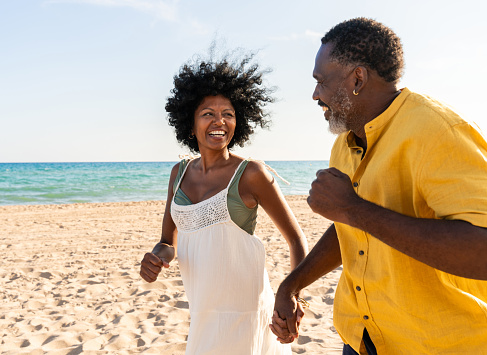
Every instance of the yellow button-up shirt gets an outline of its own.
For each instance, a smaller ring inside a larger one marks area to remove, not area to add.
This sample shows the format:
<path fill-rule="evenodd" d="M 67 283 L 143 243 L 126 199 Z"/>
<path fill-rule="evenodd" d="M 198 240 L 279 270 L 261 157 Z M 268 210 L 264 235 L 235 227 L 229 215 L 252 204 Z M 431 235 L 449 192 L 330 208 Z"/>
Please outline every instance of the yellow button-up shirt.
<path fill-rule="evenodd" d="M 335 142 L 329 164 L 350 176 L 357 195 L 376 204 L 405 215 L 420 218 L 463 220 L 477 226 L 487 227 L 487 143 L 478 131 L 445 105 L 428 97 L 404 89 L 388 109 L 365 126 L 368 148 L 362 159 L 363 149 L 355 144 L 354 136 L 351 132 L 340 135 Z M 380 354 L 487 354 L 487 282 L 454 276 L 428 266 L 388 246 L 364 231 L 339 223 L 335 223 L 341 249 L 343 268 L 334 303 L 334 324 L 342 339 L 358 352 L 366 354 L 361 343 L 364 325 Z"/>

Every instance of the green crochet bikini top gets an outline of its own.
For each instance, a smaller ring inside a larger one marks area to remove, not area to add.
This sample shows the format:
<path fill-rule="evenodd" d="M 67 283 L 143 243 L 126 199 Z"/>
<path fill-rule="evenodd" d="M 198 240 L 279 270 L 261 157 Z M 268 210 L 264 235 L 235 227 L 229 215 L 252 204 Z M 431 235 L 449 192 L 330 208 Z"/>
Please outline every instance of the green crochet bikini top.
<path fill-rule="evenodd" d="M 249 234 L 253 235 L 256 225 L 257 213 L 258 205 L 253 208 L 249 208 L 245 205 L 240 196 L 238 191 L 238 187 L 241 176 L 245 169 L 249 161 L 245 159 L 242 163 L 236 173 L 229 187 L 227 201 L 227 205 L 231 219 L 238 226 Z M 174 196 L 173 198 L 175 203 L 179 205 L 189 205 L 193 204 L 180 188 L 176 192 L 175 190 L 182 175 L 186 167 L 190 160 L 188 159 L 183 159 L 180 163 L 178 173 L 174 182 L 173 188 Z"/>

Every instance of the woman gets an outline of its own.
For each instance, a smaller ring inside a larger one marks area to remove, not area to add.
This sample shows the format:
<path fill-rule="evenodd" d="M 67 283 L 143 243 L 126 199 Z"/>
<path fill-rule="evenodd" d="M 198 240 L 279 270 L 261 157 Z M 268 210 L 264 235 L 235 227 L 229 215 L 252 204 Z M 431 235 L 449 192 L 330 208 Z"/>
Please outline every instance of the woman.
<path fill-rule="evenodd" d="M 291 354 L 290 347 L 276 341 L 269 328 L 275 298 L 265 268 L 265 252 L 263 244 L 254 234 L 258 204 L 262 206 L 285 238 L 290 248 L 291 268 L 295 268 L 307 253 L 307 242 L 294 216 L 274 179 L 262 163 L 242 158 L 229 151 L 235 144 L 243 146 L 253 132 L 253 126 L 266 126 L 264 106 L 273 100 L 269 95 L 271 91 L 262 85 L 262 74 L 256 64 L 248 66 L 253 56 L 246 56 L 239 64 L 231 64 L 227 60 L 202 62 L 183 65 L 174 80 L 175 86 L 166 104 L 170 125 L 175 127 L 177 140 L 199 154 L 200 158 L 184 160 L 174 166 L 171 173 L 161 239 L 152 252 L 145 255 L 141 263 L 141 277 L 148 282 L 155 281 L 162 267 L 169 267 L 176 245 L 180 270 L 190 306 L 191 323 L 185 354 L 256 354 Z"/>

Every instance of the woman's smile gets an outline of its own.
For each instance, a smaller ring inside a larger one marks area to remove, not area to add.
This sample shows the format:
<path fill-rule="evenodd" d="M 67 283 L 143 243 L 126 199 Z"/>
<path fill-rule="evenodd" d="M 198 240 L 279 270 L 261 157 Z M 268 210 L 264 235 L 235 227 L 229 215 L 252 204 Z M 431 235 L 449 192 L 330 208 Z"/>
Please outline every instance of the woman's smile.
<path fill-rule="evenodd" d="M 214 131 L 210 131 L 209 134 L 211 137 L 220 138 L 225 136 L 226 134 L 226 132 L 222 130 L 216 130 Z"/>

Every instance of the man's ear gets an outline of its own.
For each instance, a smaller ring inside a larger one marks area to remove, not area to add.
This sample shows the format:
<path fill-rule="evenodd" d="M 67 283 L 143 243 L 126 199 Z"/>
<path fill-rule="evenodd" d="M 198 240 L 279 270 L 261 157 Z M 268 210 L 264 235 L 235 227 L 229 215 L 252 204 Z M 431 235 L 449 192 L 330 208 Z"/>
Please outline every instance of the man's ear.
<path fill-rule="evenodd" d="M 363 66 L 357 66 L 354 71 L 354 81 L 355 79 L 354 86 L 354 92 L 353 90 L 354 95 L 358 95 L 362 89 L 366 86 L 368 81 L 369 75 L 367 68 Z"/>

